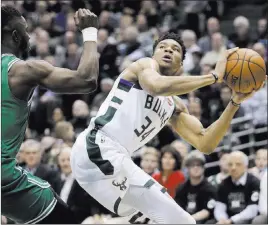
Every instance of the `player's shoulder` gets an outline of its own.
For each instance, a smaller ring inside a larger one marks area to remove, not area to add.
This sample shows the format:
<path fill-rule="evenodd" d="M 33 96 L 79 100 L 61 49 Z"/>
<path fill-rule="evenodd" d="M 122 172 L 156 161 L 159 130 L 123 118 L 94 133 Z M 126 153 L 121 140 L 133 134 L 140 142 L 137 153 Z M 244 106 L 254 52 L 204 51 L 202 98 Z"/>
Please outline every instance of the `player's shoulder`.
<path fill-rule="evenodd" d="M 145 58 L 140 59 L 135 62 L 142 67 L 144 69 L 151 68 L 157 71 L 159 70 L 159 66 L 155 59 L 149 57 L 145 57 Z"/>

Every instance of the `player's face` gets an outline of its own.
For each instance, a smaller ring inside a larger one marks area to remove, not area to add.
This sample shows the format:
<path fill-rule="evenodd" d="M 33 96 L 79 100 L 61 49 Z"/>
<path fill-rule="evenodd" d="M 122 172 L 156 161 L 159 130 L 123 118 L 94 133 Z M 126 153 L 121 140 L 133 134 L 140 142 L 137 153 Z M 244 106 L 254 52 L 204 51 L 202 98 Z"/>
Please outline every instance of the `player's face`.
<path fill-rule="evenodd" d="M 161 160 L 162 166 L 163 171 L 173 171 L 175 167 L 176 161 L 172 154 L 168 152 L 166 152 L 163 156 Z"/>
<path fill-rule="evenodd" d="M 27 31 L 28 26 L 26 20 L 22 16 L 18 21 L 16 25 L 15 26 L 15 30 L 16 30 L 19 37 L 18 46 L 20 50 L 23 54 L 28 54 L 28 53 L 30 49 L 30 44 L 29 39 L 30 41 L 30 36 Z"/>
<path fill-rule="evenodd" d="M 172 39 L 166 39 L 160 42 L 159 42 L 155 49 L 155 51 L 153 57 L 158 63 L 160 67 L 161 69 L 161 67 L 165 69 L 170 69 L 173 71 L 179 71 L 182 65 L 182 49 L 179 43 Z"/>

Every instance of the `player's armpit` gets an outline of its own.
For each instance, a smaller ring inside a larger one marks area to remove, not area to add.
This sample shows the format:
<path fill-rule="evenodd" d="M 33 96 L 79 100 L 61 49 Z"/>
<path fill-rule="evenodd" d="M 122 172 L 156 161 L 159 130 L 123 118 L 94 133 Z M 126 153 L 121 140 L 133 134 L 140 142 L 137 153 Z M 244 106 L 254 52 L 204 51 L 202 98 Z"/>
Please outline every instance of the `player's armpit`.
<path fill-rule="evenodd" d="M 95 90 L 97 85 L 96 78 L 98 76 L 92 76 L 92 79 L 87 80 L 81 76 L 80 71 L 76 70 L 71 70 L 63 68 L 55 67 L 48 63 L 44 61 L 40 60 L 29 60 L 25 62 L 25 68 L 27 72 L 25 75 L 28 76 L 28 81 L 32 83 L 33 81 L 37 85 L 43 86 L 55 92 L 62 93 L 87 93 Z"/>

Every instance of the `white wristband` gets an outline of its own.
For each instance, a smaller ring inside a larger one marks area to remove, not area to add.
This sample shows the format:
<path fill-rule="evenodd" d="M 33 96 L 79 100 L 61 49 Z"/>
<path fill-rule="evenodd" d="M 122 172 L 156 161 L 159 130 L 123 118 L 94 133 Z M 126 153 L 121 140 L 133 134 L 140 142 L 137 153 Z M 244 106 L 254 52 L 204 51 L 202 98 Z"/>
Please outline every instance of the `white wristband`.
<path fill-rule="evenodd" d="M 92 41 L 97 42 L 97 36 L 98 30 L 94 27 L 90 27 L 86 28 L 81 31 L 83 36 L 83 40 L 84 42 L 88 41 Z"/>

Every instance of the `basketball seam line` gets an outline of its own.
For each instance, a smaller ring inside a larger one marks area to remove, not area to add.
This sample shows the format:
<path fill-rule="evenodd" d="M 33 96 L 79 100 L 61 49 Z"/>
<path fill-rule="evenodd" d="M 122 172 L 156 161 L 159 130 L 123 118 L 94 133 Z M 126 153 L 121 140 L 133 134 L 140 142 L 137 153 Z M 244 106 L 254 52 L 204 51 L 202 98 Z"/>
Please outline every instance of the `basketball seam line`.
<path fill-rule="evenodd" d="M 251 70 L 250 65 L 248 62 L 248 67 L 252 77 L 253 77 L 254 82 L 255 84 L 256 89 L 257 88 L 257 84 L 254 76 Z M 249 61 L 250 59 L 250 58 L 253 56 L 250 56 Z M 255 91 L 255 88 L 254 89 Z"/>
<path fill-rule="evenodd" d="M 246 60 L 242 60 L 250 63 L 251 63 L 257 66 L 263 70 L 265 73 L 265 71 L 261 66 L 256 63 Z M 233 60 L 229 60 L 226 62 L 233 61 L 238 61 L 243 59 L 231 59 Z M 251 55 L 251 57 L 252 57 L 252 56 Z"/>
<path fill-rule="evenodd" d="M 233 69 L 236 67 L 239 61 L 238 59 L 237 61 L 233 68 L 231 68 L 231 69 L 227 75 L 226 78 L 226 82 L 228 79 L 228 77 Z M 238 56 L 239 57 L 238 53 L 237 52 L 233 52 L 236 53 Z M 227 62 L 230 61 L 232 60 L 228 60 Z"/>
<path fill-rule="evenodd" d="M 241 67 L 239 79 L 239 91 L 242 91 L 240 90 L 241 88 L 241 74 L 243 70 L 244 61 L 245 59 L 247 50 L 246 49 L 243 60 Z M 239 61 L 239 60 L 238 59 L 238 61 Z"/>

